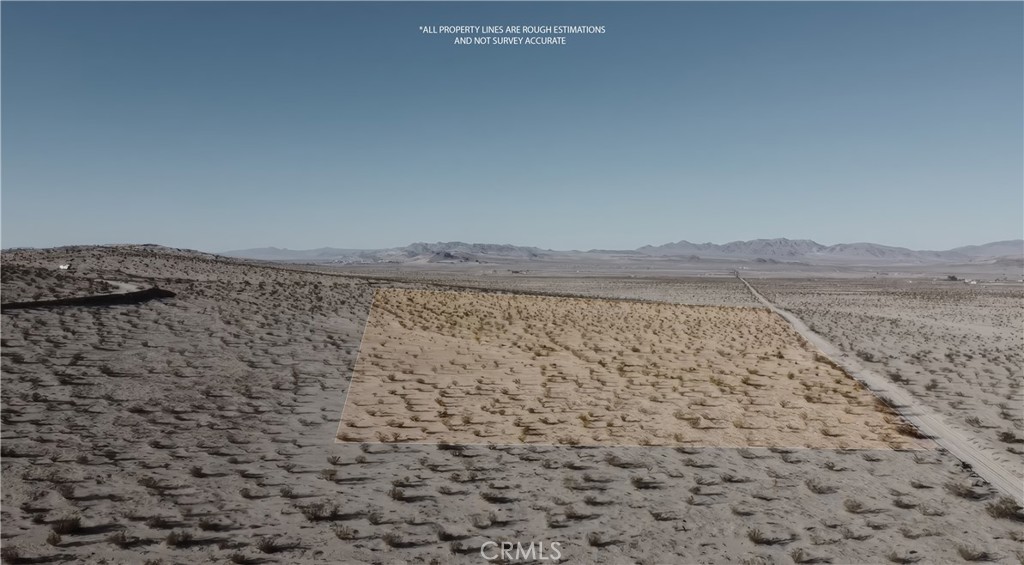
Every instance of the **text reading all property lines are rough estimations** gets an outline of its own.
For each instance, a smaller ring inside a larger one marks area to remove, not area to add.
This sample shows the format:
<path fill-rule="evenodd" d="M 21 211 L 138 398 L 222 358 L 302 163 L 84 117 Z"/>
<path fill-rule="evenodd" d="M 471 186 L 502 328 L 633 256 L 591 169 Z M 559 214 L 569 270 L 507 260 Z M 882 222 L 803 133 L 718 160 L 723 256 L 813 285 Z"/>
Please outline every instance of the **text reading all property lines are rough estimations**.
<path fill-rule="evenodd" d="M 427 34 L 542 34 L 602 34 L 606 32 L 605 25 L 552 25 L 522 26 L 514 25 L 510 26 L 494 25 L 483 26 L 477 25 L 449 25 L 431 26 L 420 26 L 421 32 Z"/>

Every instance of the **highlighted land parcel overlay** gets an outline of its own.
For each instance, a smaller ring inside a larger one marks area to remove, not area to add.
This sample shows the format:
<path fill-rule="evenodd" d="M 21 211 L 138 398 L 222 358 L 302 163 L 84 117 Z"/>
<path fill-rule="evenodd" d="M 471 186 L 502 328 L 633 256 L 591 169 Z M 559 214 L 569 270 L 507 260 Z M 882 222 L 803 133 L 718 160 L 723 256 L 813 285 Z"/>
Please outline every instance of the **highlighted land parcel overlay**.
<path fill-rule="evenodd" d="M 806 343 L 783 319 L 765 309 L 488 293 L 380 289 L 375 295 L 336 438 L 342 442 L 587 445 L 602 446 L 645 445 L 867 449 L 920 449 L 933 447 L 916 429 L 893 413 L 886 405 Z"/>

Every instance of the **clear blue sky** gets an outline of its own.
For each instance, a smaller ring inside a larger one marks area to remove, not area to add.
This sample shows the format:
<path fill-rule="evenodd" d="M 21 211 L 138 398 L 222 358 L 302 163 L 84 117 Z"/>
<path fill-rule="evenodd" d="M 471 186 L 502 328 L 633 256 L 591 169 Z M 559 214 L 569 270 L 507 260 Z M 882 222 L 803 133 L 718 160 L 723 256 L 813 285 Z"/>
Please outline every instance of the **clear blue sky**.
<path fill-rule="evenodd" d="M 1024 3 L 430 3 L 2 3 L 2 243 L 3 247 L 144 241 L 214 251 L 262 246 L 375 248 L 442 240 L 520 244 L 559 249 L 628 248 L 683 239 L 718 242 L 764 237 L 810 238 L 826 244 L 861 241 L 934 249 L 1020 237 L 1024 228 Z M 454 46 L 449 38 L 420 35 L 418 25 L 605 24 L 605 35 L 571 37 L 565 47 Z"/>

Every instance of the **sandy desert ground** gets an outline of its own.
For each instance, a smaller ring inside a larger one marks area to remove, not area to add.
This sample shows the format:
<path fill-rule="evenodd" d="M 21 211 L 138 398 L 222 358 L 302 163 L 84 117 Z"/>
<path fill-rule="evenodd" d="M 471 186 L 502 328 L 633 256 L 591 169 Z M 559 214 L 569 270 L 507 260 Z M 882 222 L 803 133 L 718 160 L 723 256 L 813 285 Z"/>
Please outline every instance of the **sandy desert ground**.
<path fill-rule="evenodd" d="M 414 282 L 472 290 L 497 290 L 528 294 L 639 300 L 694 305 L 761 307 L 740 282 L 728 269 L 709 273 L 643 273 L 635 275 L 612 272 L 602 269 L 581 272 L 576 269 L 469 269 L 453 265 L 450 272 L 418 268 L 384 269 L 319 267 L 321 272 L 336 272 L 378 280 L 393 280 L 404 283 Z"/>
<path fill-rule="evenodd" d="M 178 293 L 175 298 L 132 305 L 19 310 L 2 315 L 2 547 L 4 562 L 172 563 L 485 563 L 478 550 L 486 541 L 560 542 L 563 563 L 876 563 L 1022 561 L 1022 511 L 941 450 L 770 447 L 499 445 L 337 443 L 336 436 L 373 295 L 378 289 L 447 290 L 435 284 L 357 278 L 223 260 L 203 254 L 141 246 L 3 252 L 3 301 L 74 295 L 105 280 L 159 286 Z M 673 283 L 701 304 L 716 304 L 740 293 L 739 307 L 752 303 L 730 284 L 686 287 L 686 280 Z M 76 271 L 57 273 L 57 264 L 71 261 Z M 1014 429 L 997 416 L 991 423 Z M 680 419 L 683 434 L 694 428 Z"/>
<path fill-rule="evenodd" d="M 888 407 L 810 348 L 781 318 L 762 308 L 697 306 L 617 300 L 390 289 L 376 291 L 338 436 L 346 441 L 412 442 L 469 444 L 674 445 L 725 447 L 889 448 L 921 448 L 920 433 L 888 411 Z"/>

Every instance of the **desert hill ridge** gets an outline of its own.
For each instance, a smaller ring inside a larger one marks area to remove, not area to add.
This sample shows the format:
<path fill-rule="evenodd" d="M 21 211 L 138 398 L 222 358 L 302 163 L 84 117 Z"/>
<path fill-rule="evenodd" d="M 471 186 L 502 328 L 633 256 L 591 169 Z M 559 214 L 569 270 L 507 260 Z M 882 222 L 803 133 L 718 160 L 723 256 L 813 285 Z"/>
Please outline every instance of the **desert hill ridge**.
<path fill-rule="evenodd" d="M 506 244 L 471 243 L 457 242 L 415 243 L 402 247 L 379 249 L 343 249 L 327 247 L 308 250 L 293 250 L 271 247 L 227 251 L 220 254 L 230 257 L 277 261 L 306 261 L 346 263 L 502 262 L 511 260 L 524 261 L 580 257 L 627 256 L 636 258 L 721 259 L 750 260 L 766 259 L 797 262 L 843 262 L 850 261 L 889 264 L 932 264 L 988 262 L 1007 259 L 1014 260 L 1024 258 L 1024 240 L 1009 240 L 959 247 L 943 251 L 917 250 L 866 242 L 825 245 L 806 239 L 773 238 L 730 242 L 723 244 L 690 242 L 685 240 L 656 246 L 648 245 L 631 250 L 594 249 L 585 252 L 576 250 L 562 251 Z"/>

